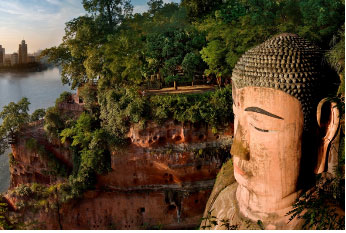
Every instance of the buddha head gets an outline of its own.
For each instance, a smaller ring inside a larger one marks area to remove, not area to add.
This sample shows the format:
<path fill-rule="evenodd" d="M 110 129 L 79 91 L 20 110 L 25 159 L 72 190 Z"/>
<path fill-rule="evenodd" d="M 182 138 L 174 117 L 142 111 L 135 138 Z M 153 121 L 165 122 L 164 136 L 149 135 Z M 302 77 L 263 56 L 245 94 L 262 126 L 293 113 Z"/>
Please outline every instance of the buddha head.
<path fill-rule="evenodd" d="M 232 73 L 234 124 L 234 139 L 231 151 L 233 159 L 235 177 L 238 183 L 237 198 L 241 213 L 254 220 L 265 219 L 282 210 L 282 215 L 291 206 L 299 195 L 300 190 L 307 189 L 312 181 L 315 173 L 321 173 L 327 169 L 326 159 L 329 144 L 336 135 L 338 128 L 338 109 L 332 107 L 333 103 L 323 100 L 324 94 L 328 88 L 325 84 L 332 82 L 324 70 L 321 50 L 299 36 L 287 33 L 275 36 L 262 44 L 246 52 L 237 63 Z"/>

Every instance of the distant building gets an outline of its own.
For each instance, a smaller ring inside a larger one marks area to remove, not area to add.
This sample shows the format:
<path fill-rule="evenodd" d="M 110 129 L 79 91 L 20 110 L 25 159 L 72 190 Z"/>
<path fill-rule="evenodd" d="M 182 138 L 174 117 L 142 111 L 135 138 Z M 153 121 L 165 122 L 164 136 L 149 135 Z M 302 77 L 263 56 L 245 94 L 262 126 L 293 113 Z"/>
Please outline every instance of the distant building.
<path fill-rule="evenodd" d="M 11 54 L 5 54 L 5 63 L 4 61 L 5 66 L 11 66 Z"/>
<path fill-rule="evenodd" d="M 28 56 L 27 63 L 31 63 L 36 62 L 36 57 L 32 54 L 28 54 Z"/>
<path fill-rule="evenodd" d="M 5 55 L 4 48 L 3 50 L 2 45 L 0 45 L 0 66 L 4 65 L 4 61 Z"/>
<path fill-rule="evenodd" d="M 21 44 L 19 44 L 19 48 L 18 53 L 19 55 L 18 60 L 19 64 L 23 64 L 27 63 L 27 43 L 26 45 L 25 40 L 22 40 Z"/>
<path fill-rule="evenodd" d="M 10 61 L 11 59 L 11 64 L 12 66 L 18 64 L 19 62 L 19 57 L 18 53 L 13 53 L 12 55 L 11 53 L 11 57 Z"/>
<path fill-rule="evenodd" d="M 7 66 L 11 66 L 11 59 L 6 57 L 5 60 L 5 64 L 3 65 Z"/>
<path fill-rule="evenodd" d="M 27 59 L 27 63 L 34 63 L 36 60 L 35 56 L 31 55 L 28 55 Z"/>
<path fill-rule="evenodd" d="M 5 65 L 5 54 L 6 56 L 5 52 L 5 48 L 2 48 L 3 56 L 3 62 Z"/>

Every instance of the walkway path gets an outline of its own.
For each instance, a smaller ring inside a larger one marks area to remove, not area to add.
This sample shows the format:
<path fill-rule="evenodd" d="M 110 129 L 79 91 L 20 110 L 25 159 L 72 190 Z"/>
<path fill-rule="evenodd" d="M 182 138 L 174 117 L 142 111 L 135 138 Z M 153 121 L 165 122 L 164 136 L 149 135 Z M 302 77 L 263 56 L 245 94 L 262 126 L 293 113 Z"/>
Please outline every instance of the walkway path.
<path fill-rule="evenodd" d="M 178 89 L 176 90 L 175 91 L 174 87 L 159 89 L 161 90 L 147 90 L 146 92 L 151 95 L 173 94 L 179 94 L 198 93 L 202 93 L 208 91 L 212 91 L 214 90 L 219 86 L 215 85 L 197 85 L 193 86 L 178 86 Z"/>

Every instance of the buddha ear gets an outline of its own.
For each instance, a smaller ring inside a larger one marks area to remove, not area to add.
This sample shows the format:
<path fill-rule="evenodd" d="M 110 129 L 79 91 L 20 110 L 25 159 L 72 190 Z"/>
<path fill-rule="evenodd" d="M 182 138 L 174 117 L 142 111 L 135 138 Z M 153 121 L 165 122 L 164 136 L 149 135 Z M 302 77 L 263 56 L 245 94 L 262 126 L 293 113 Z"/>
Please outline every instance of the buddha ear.
<path fill-rule="evenodd" d="M 327 98 L 323 98 L 319 103 L 317 109 L 317 121 L 319 128 L 320 135 L 319 139 L 317 164 L 315 168 L 315 174 L 319 174 L 325 171 L 331 142 L 332 142 L 337 134 L 339 129 L 339 125 L 340 117 L 339 110 L 336 103 L 331 101 Z"/>

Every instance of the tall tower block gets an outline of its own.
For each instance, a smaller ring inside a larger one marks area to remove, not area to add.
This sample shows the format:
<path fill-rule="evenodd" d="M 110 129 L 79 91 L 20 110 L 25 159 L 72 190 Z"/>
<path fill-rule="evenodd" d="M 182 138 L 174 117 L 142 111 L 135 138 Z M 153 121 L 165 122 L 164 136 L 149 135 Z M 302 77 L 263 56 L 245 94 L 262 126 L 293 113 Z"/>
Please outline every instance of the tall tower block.
<path fill-rule="evenodd" d="M 26 45 L 25 40 L 22 40 L 21 44 L 19 44 L 19 48 L 18 52 L 19 56 L 19 64 L 23 64 L 27 63 L 27 43 Z"/>

